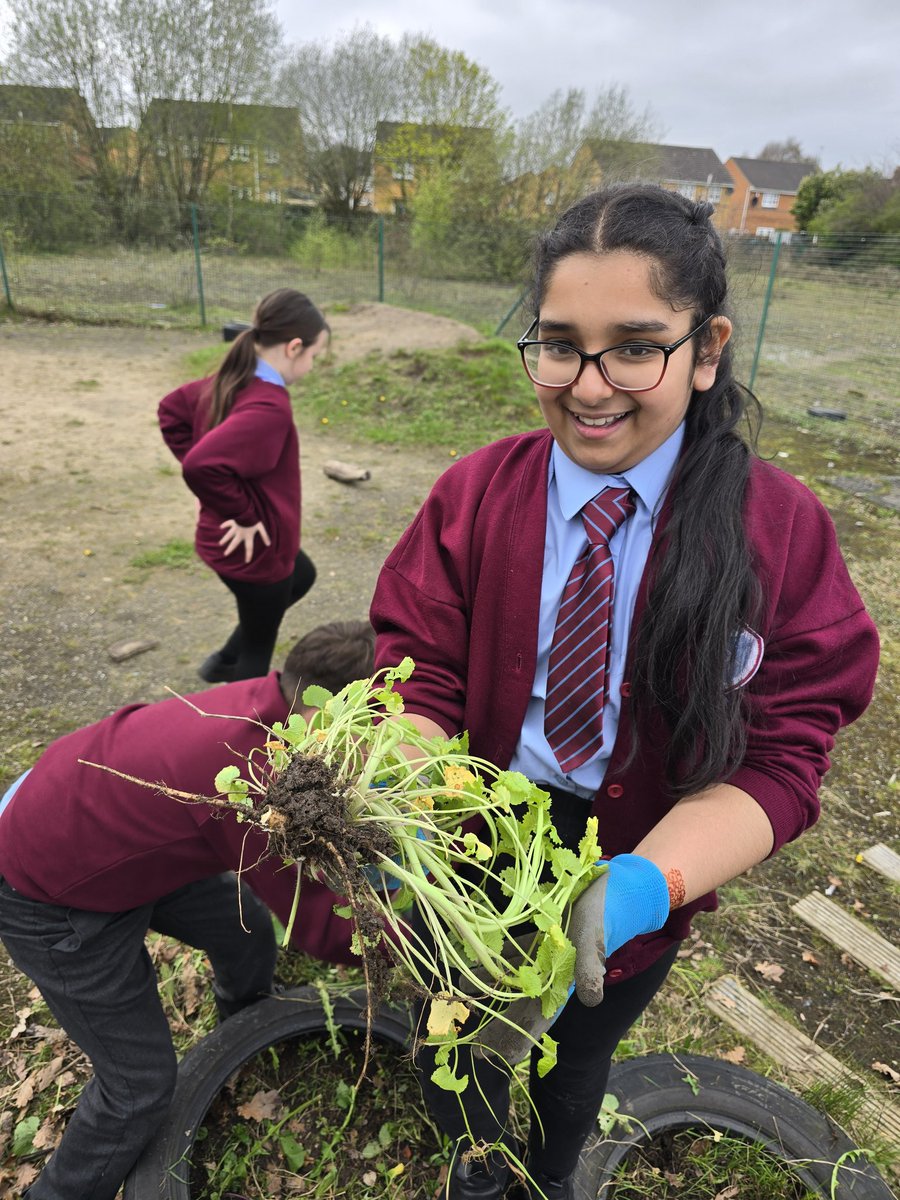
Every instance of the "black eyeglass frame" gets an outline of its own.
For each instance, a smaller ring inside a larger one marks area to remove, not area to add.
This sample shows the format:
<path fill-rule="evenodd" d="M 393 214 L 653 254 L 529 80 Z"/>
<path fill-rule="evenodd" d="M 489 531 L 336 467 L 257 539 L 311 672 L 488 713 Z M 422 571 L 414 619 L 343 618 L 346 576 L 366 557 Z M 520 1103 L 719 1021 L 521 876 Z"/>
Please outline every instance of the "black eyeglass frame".
<path fill-rule="evenodd" d="M 532 339 L 530 335 L 539 323 L 539 317 L 535 318 L 524 335 L 516 343 L 522 359 L 523 366 L 531 382 L 537 386 L 551 389 L 560 390 L 574 386 L 588 362 L 594 362 L 609 385 L 619 390 L 637 393 L 653 390 L 661 384 L 666 372 L 669 359 L 673 353 L 697 334 L 713 319 L 714 314 L 710 314 L 695 328 L 673 343 L 662 346 L 651 341 L 639 340 L 623 342 L 595 353 L 587 353 L 567 342 L 561 342 L 554 339 Z M 627 346 L 645 347 L 663 352 L 664 359 L 659 379 L 652 386 L 623 388 L 608 377 L 602 360 L 604 355 Z M 535 379 L 529 370 L 525 358 L 526 348 L 532 346 L 553 345 L 577 354 L 581 362 L 573 378 L 565 384 L 548 384 Z"/>

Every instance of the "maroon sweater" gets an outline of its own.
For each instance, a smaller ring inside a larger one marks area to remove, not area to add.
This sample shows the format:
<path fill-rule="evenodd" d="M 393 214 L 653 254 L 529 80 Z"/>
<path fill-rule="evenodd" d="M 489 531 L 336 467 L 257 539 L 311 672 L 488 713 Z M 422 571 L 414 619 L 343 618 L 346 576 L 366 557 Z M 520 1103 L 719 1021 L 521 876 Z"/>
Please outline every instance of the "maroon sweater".
<path fill-rule="evenodd" d="M 256 378 L 238 393 L 226 419 L 211 430 L 206 429 L 207 398 L 211 381 L 207 379 L 190 382 L 164 397 L 157 410 L 164 442 L 182 464 L 184 481 L 201 502 L 195 540 L 198 556 L 219 575 L 245 582 L 266 584 L 279 582 L 291 575 L 300 543 L 300 517 L 301 495 L 298 437 L 287 388 Z M 252 562 L 244 564 L 242 548 L 225 557 L 218 543 L 223 534 L 220 524 L 229 518 L 247 527 L 262 521 L 271 540 L 270 548 L 256 537 Z"/>
<path fill-rule="evenodd" d="M 516 746 L 530 695 L 535 667 L 546 519 L 548 460 L 553 438 L 544 430 L 502 440 L 463 459 L 440 478 L 416 518 L 386 561 L 373 598 L 371 618 L 377 633 L 376 667 L 396 663 L 409 654 L 417 664 L 411 680 L 402 687 L 409 711 L 430 717 L 448 731 L 469 730 L 471 752 L 506 768 Z M 759 460 L 753 462 L 745 507 L 745 524 L 766 599 L 758 631 L 766 641 L 762 665 L 751 683 L 747 751 L 729 782 L 754 796 L 772 823 L 775 850 L 807 829 L 819 816 L 818 790 L 838 728 L 858 717 L 871 698 L 878 657 L 878 636 L 849 577 L 828 514 L 812 493 L 794 478 Z M 638 756 L 626 767 L 630 748 L 629 665 L 627 661 L 618 734 L 606 774 L 593 806 L 605 855 L 631 851 L 676 802 L 665 780 L 666 731 L 660 716 L 645 733 Z M 610 980 L 616 981 L 645 968 L 673 942 L 686 936 L 694 912 L 716 907 L 712 893 L 673 912 L 662 931 L 631 941 L 611 958 Z M 646 602 L 646 570 L 634 610 L 633 635 Z M 664 508 L 654 538 L 658 539 L 667 518 Z"/>
<path fill-rule="evenodd" d="M 12 798 L 0 823 L 0 873 L 12 886 L 30 899 L 101 912 L 123 911 L 151 902 L 189 883 L 230 870 L 243 870 L 243 878 L 284 923 L 291 909 L 296 875 L 276 857 L 265 857 L 265 835 L 206 805 L 184 803 L 78 762 L 79 758 L 102 764 L 144 780 L 161 781 L 179 790 L 213 796 L 216 772 L 264 746 L 267 725 L 286 718 L 288 709 L 275 671 L 264 678 L 237 682 L 186 697 L 204 711 L 228 716 L 204 718 L 179 699 L 126 707 L 93 725 L 68 734 L 50 745 Z M 321 885 L 305 881 L 292 944 L 329 962 L 358 962 L 350 952 L 351 923 L 332 914 L 337 897 Z"/>

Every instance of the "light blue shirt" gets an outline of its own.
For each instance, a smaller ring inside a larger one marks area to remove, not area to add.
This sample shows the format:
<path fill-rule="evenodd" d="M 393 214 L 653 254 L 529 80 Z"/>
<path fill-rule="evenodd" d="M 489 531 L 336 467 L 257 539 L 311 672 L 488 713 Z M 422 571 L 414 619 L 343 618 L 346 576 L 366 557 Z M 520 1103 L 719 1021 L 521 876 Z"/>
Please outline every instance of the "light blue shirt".
<path fill-rule="evenodd" d="M 272 366 L 258 357 L 255 372 L 257 377 L 265 381 L 284 387 L 286 387 L 284 380 L 280 373 Z"/>
<path fill-rule="evenodd" d="M 547 522 L 541 594 L 536 668 L 531 697 L 510 767 L 535 780 L 591 799 L 601 785 L 616 738 L 621 705 L 620 692 L 636 598 L 662 503 L 684 440 L 683 422 L 668 439 L 639 464 L 617 476 L 599 474 L 578 466 L 554 443 L 549 462 Z M 630 487 L 635 495 L 636 511 L 613 535 L 610 545 L 615 574 L 613 614 L 609 659 L 609 694 L 603 712 L 603 746 L 589 761 L 566 775 L 561 769 L 544 735 L 544 710 L 549 656 L 561 597 L 575 562 L 588 543 L 580 512 L 584 505 L 606 487 Z"/>

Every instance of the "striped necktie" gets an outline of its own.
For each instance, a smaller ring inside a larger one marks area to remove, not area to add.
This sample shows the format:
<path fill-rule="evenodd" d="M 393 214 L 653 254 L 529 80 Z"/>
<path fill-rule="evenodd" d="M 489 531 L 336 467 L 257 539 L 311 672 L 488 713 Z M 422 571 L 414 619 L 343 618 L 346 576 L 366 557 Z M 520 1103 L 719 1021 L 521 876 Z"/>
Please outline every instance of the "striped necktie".
<path fill-rule="evenodd" d="M 613 563 L 609 547 L 611 537 L 636 507 L 629 488 L 608 488 L 584 506 L 581 514 L 589 543 L 577 559 L 563 591 L 549 659 L 544 725 L 547 740 L 562 770 L 568 773 L 587 762 L 602 747 L 602 714 L 608 688 L 608 663 L 614 583 Z"/>

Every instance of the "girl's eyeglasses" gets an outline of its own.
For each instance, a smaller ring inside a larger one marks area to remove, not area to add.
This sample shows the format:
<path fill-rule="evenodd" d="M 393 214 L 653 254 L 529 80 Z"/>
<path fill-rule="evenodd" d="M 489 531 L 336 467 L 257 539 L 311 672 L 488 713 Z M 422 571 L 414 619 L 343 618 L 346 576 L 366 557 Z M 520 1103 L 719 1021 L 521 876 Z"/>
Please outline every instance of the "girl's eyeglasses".
<path fill-rule="evenodd" d="M 580 376 L 587 362 L 594 362 L 610 385 L 619 390 L 631 392 L 649 391 L 657 387 L 664 377 L 671 354 L 700 332 L 712 318 L 712 314 L 695 328 L 674 343 L 663 346 L 650 342 L 633 341 L 589 354 L 565 342 L 534 340 L 530 336 L 538 325 L 538 317 L 517 344 L 526 372 L 533 383 L 539 386 L 560 389 L 572 386 Z"/>

